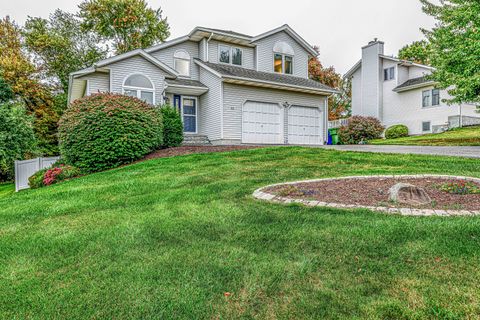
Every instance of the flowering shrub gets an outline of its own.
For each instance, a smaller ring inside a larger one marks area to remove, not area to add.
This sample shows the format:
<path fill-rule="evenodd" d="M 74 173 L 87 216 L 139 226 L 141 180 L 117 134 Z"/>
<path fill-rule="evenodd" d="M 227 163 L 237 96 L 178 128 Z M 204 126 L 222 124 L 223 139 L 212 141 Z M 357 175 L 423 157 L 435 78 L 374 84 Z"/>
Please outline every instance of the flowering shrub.
<path fill-rule="evenodd" d="M 51 185 L 59 182 L 79 176 L 81 172 L 78 168 L 68 165 L 61 163 L 55 163 L 52 168 L 40 170 L 29 178 L 29 186 L 33 189 Z"/>
<path fill-rule="evenodd" d="M 461 180 L 460 181 L 450 182 L 443 184 L 440 186 L 440 190 L 441 190 L 448 193 L 455 194 L 463 195 L 470 194 L 480 194 L 480 187 L 472 182 Z"/>
<path fill-rule="evenodd" d="M 66 162 L 89 172 L 99 171 L 115 167 L 123 164 L 130 163 L 159 148 L 162 144 L 162 123 L 159 108 L 154 107 L 136 98 L 118 94 L 104 93 L 88 96 L 77 100 L 71 104 L 62 117 L 59 123 L 59 136 L 61 153 Z"/>
<path fill-rule="evenodd" d="M 339 138 L 341 143 L 346 144 L 358 144 L 370 140 L 380 138 L 380 137 L 384 130 L 384 128 L 378 119 L 372 117 L 352 116 L 349 120 L 347 125 L 340 128 L 338 132 Z"/>
<path fill-rule="evenodd" d="M 408 127 L 407 127 L 404 125 L 396 125 L 389 127 L 385 132 L 385 138 L 388 139 L 393 139 L 403 137 L 407 137 L 409 132 L 408 131 Z"/>

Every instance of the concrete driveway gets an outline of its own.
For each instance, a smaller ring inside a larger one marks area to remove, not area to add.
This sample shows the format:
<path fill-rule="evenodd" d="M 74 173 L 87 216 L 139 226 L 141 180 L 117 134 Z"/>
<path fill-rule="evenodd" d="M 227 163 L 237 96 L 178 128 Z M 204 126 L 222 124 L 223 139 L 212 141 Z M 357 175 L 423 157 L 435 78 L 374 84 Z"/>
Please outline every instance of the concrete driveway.
<path fill-rule="evenodd" d="M 409 154 L 434 155 L 475 158 L 480 158 L 480 146 L 476 147 L 468 146 L 414 146 L 392 145 L 339 145 L 335 146 L 323 146 L 323 148 L 344 151 L 369 152 L 374 153 L 386 153 Z"/>

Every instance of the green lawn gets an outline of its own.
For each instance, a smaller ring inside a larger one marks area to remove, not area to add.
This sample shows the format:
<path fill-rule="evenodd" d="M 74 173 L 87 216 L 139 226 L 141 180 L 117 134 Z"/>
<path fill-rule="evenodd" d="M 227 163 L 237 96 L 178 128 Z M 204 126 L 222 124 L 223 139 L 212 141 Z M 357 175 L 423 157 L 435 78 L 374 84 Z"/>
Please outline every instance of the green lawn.
<path fill-rule="evenodd" d="M 349 175 L 427 173 L 480 176 L 480 160 L 412 155 L 381 155 L 295 147 L 279 147 L 214 154 L 157 159 L 77 179 L 43 189 L 23 191 L 0 199 L 0 319 L 81 319 L 89 318 L 127 319 L 254 319 L 478 319 L 480 315 L 480 217 L 413 217 L 391 216 L 363 210 L 352 211 L 271 204 L 254 200 L 250 195 L 256 188 L 273 183 L 303 179 Z"/>
<path fill-rule="evenodd" d="M 15 190 L 15 188 L 14 184 L 10 183 L 0 183 L 0 198 L 5 197 L 12 195 Z"/>
<path fill-rule="evenodd" d="M 443 133 L 435 134 L 429 134 L 418 136 L 413 136 L 395 139 L 381 139 L 369 141 L 370 144 L 385 145 L 421 145 L 444 146 L 480 146 L 480 126 L 475 126 L 473 127 L 469 127 L 454 129 Z"/>

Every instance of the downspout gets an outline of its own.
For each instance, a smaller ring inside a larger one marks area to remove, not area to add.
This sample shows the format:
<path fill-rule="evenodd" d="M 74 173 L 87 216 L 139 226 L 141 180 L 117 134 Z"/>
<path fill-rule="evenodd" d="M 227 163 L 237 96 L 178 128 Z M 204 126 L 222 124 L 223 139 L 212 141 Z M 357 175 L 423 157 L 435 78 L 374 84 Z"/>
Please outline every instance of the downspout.
<path fill-rule="evenodd" d="M 212 38 L 214 34 L 213 31 L 207 40 L 206 45 L 206 61 L 209 62 L 209 43 Z"/>

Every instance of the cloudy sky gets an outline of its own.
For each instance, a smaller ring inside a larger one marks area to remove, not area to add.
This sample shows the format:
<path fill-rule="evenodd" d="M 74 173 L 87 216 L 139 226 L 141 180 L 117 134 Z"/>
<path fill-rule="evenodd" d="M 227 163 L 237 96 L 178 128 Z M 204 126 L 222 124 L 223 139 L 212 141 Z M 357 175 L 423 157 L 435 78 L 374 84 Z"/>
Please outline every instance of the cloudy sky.
<path fill-rule="evenodd" d="M 298 0 L 292 1 L 264 0 L 223 1 L 217 0 L 147 0 L 153 8 L 161 7 L 170 24 L 172 38 L 184 35 L 196 26 L 201 26 L 231 30 L 251 35 L 255 35 L 287 23 L 292 27 L 311 44 L 320 47 L 320 59 L 325 66 L 333 65 L 343 75 L 360 57 L 361 47 L 376 37 L 386 42 L 386 54 L 396 54 L 403 45 L 422 38 L 420 27 L 432 28 L 434 21 L 422 12 L 419 0 Z M 49 13 L 58 8 L 66 11 L 75 12 L 81 0 L 0 0 L 0 16 L 9 15 L 22 25 L 28 16 L 48 17 Z"/>

